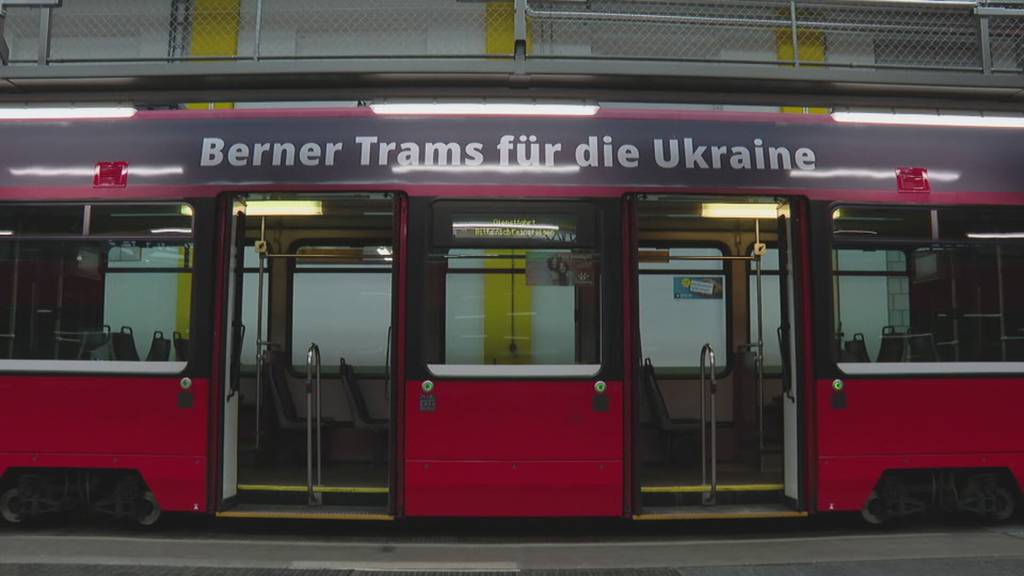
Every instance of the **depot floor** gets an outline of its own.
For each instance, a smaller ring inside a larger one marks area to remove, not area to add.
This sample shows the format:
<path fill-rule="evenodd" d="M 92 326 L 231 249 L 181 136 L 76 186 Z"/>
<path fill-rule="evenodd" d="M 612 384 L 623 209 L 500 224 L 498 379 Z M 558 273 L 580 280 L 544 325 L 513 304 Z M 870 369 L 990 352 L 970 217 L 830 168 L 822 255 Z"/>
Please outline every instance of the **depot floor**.
<path fill-rule="evenodd" d="M 862 526 L 854 516 L 781 522 L 704 523 L 666 523 L 654 526 L 609 522 L 533 521 L 436 521 L 395 524 L 328 524 L 312 522 L 231 522 L 175 517 L 156 530 L 145 531 L 96 523 L 26 527 L 0 526 L 0 575 L 112 575 L 179 576 L 293 574 L 414 573 L 436 575 L 446 573 L 610 576 L 640 573 L 644 576 L 851 575 L 869 574 L 947 576 L 1024 574 L 1024 518 L 996 526 L 961 521 L 950 523 L 919 522 L 881 529 Z"/>

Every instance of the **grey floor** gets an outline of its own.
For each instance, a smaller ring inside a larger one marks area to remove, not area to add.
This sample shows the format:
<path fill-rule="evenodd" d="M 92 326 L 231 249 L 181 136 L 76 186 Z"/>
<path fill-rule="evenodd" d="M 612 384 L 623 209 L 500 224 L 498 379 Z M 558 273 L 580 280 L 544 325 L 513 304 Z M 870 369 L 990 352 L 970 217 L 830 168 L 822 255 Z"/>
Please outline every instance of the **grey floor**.
<path fill-rule="evenodd" d="M 507 574 L 579 576 L 697 576 L 798 575 L 849 576 L 872 575 L 972 576 L 1024 574 L 1024 519 L 994 527 L 970 523 L 919 523 L 883 529 L 862 526 L 854 517 L 835 521 L 813 520 L 784 522 L 635 524 L 580 522 L 421 522 L 400 524 L 258 523 L 190 520 L 151 531 L 109 527 L 103 524 L 18 528 L 0 525 L 0 575 L 81 575 L 211 576 L 336 574 L 362 576 L 397 573 L 430 576 L 447 573 L 501 576 Z"/>

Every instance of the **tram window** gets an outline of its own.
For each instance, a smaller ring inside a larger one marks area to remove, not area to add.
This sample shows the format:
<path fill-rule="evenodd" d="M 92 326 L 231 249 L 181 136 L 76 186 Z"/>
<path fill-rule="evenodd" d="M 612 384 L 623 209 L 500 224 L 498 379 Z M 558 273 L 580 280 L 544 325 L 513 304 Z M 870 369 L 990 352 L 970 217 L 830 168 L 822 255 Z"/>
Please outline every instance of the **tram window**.
<path fill-rule="evenodd" d="M 779 253 L 777 248 L 768 248 L 762 258 L 762 310 L 764 321 L 764 370 L 769 373 L 780 374 L 782 369 L 782 362 L 777 329 L 781 326 L 781 302 L 779 268 Z M 749 340 L 755 343 L 758 333 L 758 325 L 756 291 L 757 283 L 755 268 L 752 263 L 748 268 L 748 298 Z M 747 256 L 753 256 L 752 249 Z"/>
<path fill-rule="evenodd" d="M 33 233 L 0 235 L 0 369 L 27 371 L 129 372 L 176 373 L 183 369 L 188 359 L 175 357 L 174 337 L 189 338 L 193 252 L 190 218 L 179 230 L 154 237 L 111 237 L 98 234 L 48 239 L 38 233 L 43 227 L 28 223 L 14 229 Z M 45 218 L 45 211 L 35 210 L 19 212 L 34 218 Z M 61 220 L 73 206 L 58 206 L 56 219 Z M 182 205 L 168 205 L 168 209 L 180 214 Z M 76 209 L 87 214 L 89 210 L 79 205 Z"/>
<path fill-rule="evenodd" d="M 720 247 L 640 247 L 639 278 L 640 337 L 644 358 L 650 358 L 657 371 L 670 375 L 694 375 L 698 372 L 701 348 L 708 342 L 718 351 L 727 350 L 728 318 L 728 300 L 726 271 L 721 258 L 725 253 Z M 719 353 L 717 366 L 723 371 L 727 370 L 730 355 Z"/>
<path fill-rule="evenodd" d="M 60 235 L 77 236 L 83 234 L 85 219 L 85 207 L 79 204 L 74 205 L 3 205 L 0 209 L 0 235 Z"/>
<path fill-rule="evenodd" d="M 184 205 L 95 205 L 91 206 L 89 217 L 89 234 L 94 235 L 127 236 L 141 236 L 177 234 L 191 234 L 192 210 L 190 206 Z"/>
<path fill-rule="evenodd" d="M 860 371 L 909 373 L 932 370 L 981 372 L 1014 370 L 1010 362 L 1024 362 L 1024 302 L 1015 296 L 1024 290 L 1024 246 L 1019 233 L 1006 228 L 1011 221 L 1024 222 L 1024 211 L 1002 207 L 1008 214 L 986 222 L 987 209 L 919 209 L 928 215 L 934 229 L 931 241 L 924 243 L 884 237 L 845 243 L 836 236 L 833 253 L 833 297 L 836 358 L 849 373 Z"/>
<path fill-rule="evenodd" d="M 575 248 L 454 248 L 446 251 L 432 254 L 428 263 L 428 283 L 444 288 L 430 308 L 434 311 L 427 326 L 429 333 L 443 334 L 443 342 L 428 348 L 428 362 L 436 373 L 444 365 L 473 365 L 484 376 L 488 365 L 538 365 L 552 367 L 550 374 L 561 374 L 554 366 L 580 366 L 594 374 L 600 362 L 600 255 L 592 251 Z M 581 369 L 569 370 L 575 374 Z"/>
<path fill-rule="evenodd" d="M 391 245 L 346 246 L 308 245 L 297 247 L 297 254 L 307 256 L 296 259 L 292 275 L 291 312 L 291 352 L 293 369 L 300 372 L 305 369 L 306 352 L 310 343 L 317 343 L 321 351 L 324 372 L 337 371 L 339 358 L 345 357 L 346 362 L 364 372 L 384 375 L 388 345 L 388 329 L 391 324 L 392 250 Z"/>

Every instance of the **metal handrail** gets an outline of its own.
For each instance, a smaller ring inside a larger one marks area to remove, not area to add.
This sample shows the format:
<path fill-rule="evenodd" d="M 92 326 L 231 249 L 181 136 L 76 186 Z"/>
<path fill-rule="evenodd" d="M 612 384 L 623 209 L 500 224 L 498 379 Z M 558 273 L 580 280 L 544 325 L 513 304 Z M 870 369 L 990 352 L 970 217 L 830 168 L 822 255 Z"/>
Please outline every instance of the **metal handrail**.
<path fill-rule="evenodd" d="M 307 350 L 306 361 L 306 377 L 305 381 L 306 393 L 307 447 L 307 482 L 308 504 L 313 505 L 322 505 L 322 495 L 315 489 L 322 484 L 322 465 L 321 458 L 322 454 L 321 397 L 321 357 L 319 348 L 316 343 L 311 343 Z M 315 414 L 316 439 L 314 452 L 314 437 L 313 428 Z M 316 472 L 314 481 L 314 460 Z"/>
<path fill-rule="evenodd" d="M 717 429 L 716 400 L 717 388 L 715 372 L 715 353 L 711 343 L 706 343 L 702 348 L 700 356 L 700 407 L 701 435 L 701 467 L 702 489 L 709 487 L 707 470 L 708 459 L 706 438 L 707 434 L 707 396 L 710 395 L 710 419 L 711 423 L 710 438 L 710 467 L 711 471 L 710 490 L 703 493 L 702 502 L 706 505 L 715 505 L 717 490 Z M 710 377 L 708 372 L 707 368 L 710 368 Z"/>

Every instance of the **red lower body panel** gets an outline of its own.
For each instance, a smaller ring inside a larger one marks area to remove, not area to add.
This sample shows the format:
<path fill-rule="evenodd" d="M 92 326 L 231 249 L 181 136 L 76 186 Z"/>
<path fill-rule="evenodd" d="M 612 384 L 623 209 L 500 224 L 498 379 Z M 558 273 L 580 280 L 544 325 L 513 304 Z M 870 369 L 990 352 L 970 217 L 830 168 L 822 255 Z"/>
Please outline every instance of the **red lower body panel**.
<path fill-rule="evenodd" d="M 518 462 L 510 461 L 494 462 L 418 461 L 406 462 L 406 482 L 415 488 L 406 494 L 406 515 L 411 516 L 514 516 L 518 517 L 561 516 L 620 516 L 622 509 L 622 483 L 623 473 L 621 461 L 578 461 Z"/>
<path fill-rule="evenodd" d="M 31 375 L 0 375 L 0 396 L 4 409 L 0 422 L 0 476 L 9 469 L 44 468 L 138 470 L 164 511 L 207 511 L 208 380 L 195 377 L 187 391 L 182 388 L 179 376 Z M 184 393 L 190 397 L 188 402 L 182 402 Z"/>
<path fill-rule="evenodd" d="M 820 511 L 861 510 L 885 470 L 999 468 L 1008 469 L 1020 485 L 1024 484 L 1024 430 L 1019 423 L 1024 391 L 1020 379 L 1009 377 L 957 377 L 920 376 L 903 378 L 846 378 L 843 390 L 845 402 L 833 402 L 835 393 L 831 379 L 816 381 L 818 436 L 817 474 L 818 478 L 817 505 Z"/>
<path fill-rule="evenodd" d="M 0 453 L 0 477 L 5 472 L 4 468 L 19 468 L 137 470 L 164 511 L 181 512 L 206 512 L 206 458 L 129 455 L 93 454 L 43 454 L 37 455 Z"/>
<path fill-rule="evenodd" d="M 623 421 L 622 382 L 607 382 L 607 389 L 596 393 L 593 381 L 484 380 L 464 381 L 437 381 L 432 392 L 423 393 L 420 382 L 407 382 L 405 408 L 404 514 L 411 516 L 617 516 L 623 515 Z"/>

